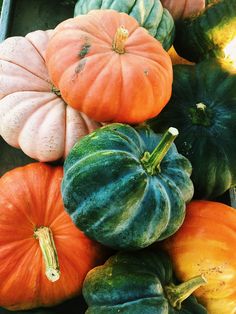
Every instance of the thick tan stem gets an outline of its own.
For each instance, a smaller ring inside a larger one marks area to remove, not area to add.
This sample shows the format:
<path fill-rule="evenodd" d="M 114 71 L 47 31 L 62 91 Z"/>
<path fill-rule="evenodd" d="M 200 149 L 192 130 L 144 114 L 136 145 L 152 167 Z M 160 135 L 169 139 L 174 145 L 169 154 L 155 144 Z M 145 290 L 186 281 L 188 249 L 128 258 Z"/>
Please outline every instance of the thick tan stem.
<path fill-rule="evenodd" d="M 129 35 L 129 34 L 128 30 L 123 27 L 125 26 L 121 26 L 117 29 L 113 42 L 112 47 L 114 51 L 120 54 L 124 54 L 125 52 L 125 43 Z"/>
<path fill-rule="evenodd" d="M 54 241 L 52 232 L 50 228 L 42 226 L 42 227 L 37 228 L 34 232 L 34 237 L 39 240 L 39 244 L 42 252 L 46 270 L 46 275 L 49 280 L 49 281 L 53 282 L 57 281 L 60 277 L 60 273 L 58 257 Z"/>

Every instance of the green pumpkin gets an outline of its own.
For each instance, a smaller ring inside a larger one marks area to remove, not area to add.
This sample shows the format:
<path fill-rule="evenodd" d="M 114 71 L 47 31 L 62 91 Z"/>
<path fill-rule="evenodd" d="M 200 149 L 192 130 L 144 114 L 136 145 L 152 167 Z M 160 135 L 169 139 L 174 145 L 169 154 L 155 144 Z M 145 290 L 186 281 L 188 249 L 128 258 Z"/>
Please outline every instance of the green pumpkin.
<path fill-rule="evenodd" d="M 189 161 L 177 152 L 175 145 L 171 144 L 176 135 L 176 130 L 169 131 L 164 136 L 155 134 L 152 130 L 144 127 L 136 130 L 130 126 L 116 123 L 105 126 L 80 140 L 73 148 L 65 161 L 64 170 L 64 177 L 62 185 L 62 194 L 65 207 L 76 226 L 91 238 L 115 249 L 137 249 L 145 247 L 154 242 L 168 237 L 177 231 L 183 222 L 185 214 L 185 203 L 191 199 L 193 194 L 193 185 L 189 178 L 191 173 L 191 166 Z"/>
<path fill-rule="evenodd" d="M 179 55 L 191 61 L 197 62 L 207 57 L 212 56 L 223 57 L 228 53 L 224 51 L 225 47 L 236 37 L 236 0 L 226 0 L 216 1 L 216 0 L 206 5 L 206 9 L 202 11 L 199 15 L 188 18 L 178 22 L 176 25 L 176 35 L 174 45 L 176 50 Z"/>
<path fill-rule="evenodd" d="M 174 36 L 174 23 L 173 19 L 168 10 L 164 8 L 159 0 L 89 0 L 78 0 L 76 4 L 74 12 L 74 17 L 83 14 L 87 14 L 89 11 L 99 9 L 112 9 L 117 11 L 126 13 L 133 17 L 138 21 L 140 25 L 147 29 L 150 34 L 161 42 L 165 50 L 168 50 L 171 46 L 173 42 Z"/>
<path fill-rule="evenodd" d="M 149 250 L 143 250 L 131 254 L 123 252 L 109 258 L 103 266 L 96 267 L 87 274 L 83 286 L 83 295 L 88 305 L 88 309 L 86 314 L 149 314 L 207 314 L 206 309 L 198 303 L 194 297 L 189 295 L 202 285 L 206 283 L 202 276 L 193 278 L 188 281 L 177 286 L 173 275 L 172 266 L 169 257 L 162 252 L 155 253 Z"/>
<path fill-rule="evenodd" d="M 194 184 L 195 193 L 194 198 L 211 199 L 220 195 L 236 184 L 236 143 L 235 139 L 236 135 L 236 72 L 225 63 L 213 60 L 206 60 L 194 66 L 188 65 L 178 65 L 174 66 L 174 77 L 172 97 L 169 102 L 160 115 L 147 123 L 157 132 L 162 132 L 167 129 L 170 124 L 179 129 L 179 135 L 175 142 L 179 152 L 189 159 L 192 165 L 193 170 L 191 178 Z"/>

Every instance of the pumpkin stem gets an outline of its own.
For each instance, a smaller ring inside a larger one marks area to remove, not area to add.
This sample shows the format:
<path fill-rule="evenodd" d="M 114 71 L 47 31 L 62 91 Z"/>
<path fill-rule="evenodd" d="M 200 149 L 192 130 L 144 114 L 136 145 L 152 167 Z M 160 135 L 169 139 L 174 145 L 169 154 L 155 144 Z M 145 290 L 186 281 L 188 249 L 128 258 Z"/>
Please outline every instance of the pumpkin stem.
<path fill-rule="evenodd" d="M 161 162 L 170 148 L 174 140 L 177 136 L 178 135 L 178 131 L 176 128 L 170 127 L 164 134 L 161 140 L 157 146 L 151 154 L 149 152 L 145 152 L 143 158 L 142 156 L 141 162 L 143 165 L 148 174 L 153 175 L 159 172 L 160 172 L 160 166 Z"/>
<path fill-rule="evenodd" d="M 211 125 L 212 123 L 212 115 L 211 113 L 205 104 L 201 103 L 197 103 L 195 107 L 190 108 L 190 113 L 191 119 L 193 124 L 198 125 L 206 126 L 207 127 Z"/>
<path fill-rule="evenodd" d="M 61 96 L 61 94 L 60 90 L 53 85 L 52 84 L 51 91 L 57 95 L 57 96 Z"/>
<path fill-rule="evenodd" d="M 123 26 L 120 26 L 117 30 L 115 36 L 113 40 L 112 49 L 116 52 L 120 54 L 124 54 L 125 52 L 125 47 L 124 49 L 125 43 L 129 35 L 129 33 L 127 29 Z"/>
<path fill-rule="evenodd" d="M 57 281 L 60 277 L 60 273 L 59 266 L 58 257 L 54 241 L 52 232 L 50 228 L 42 226 L 34 230 L 34 237 L 39 240 L 39 244 L 42 252 L 46 270 L 45 274 L 49 280 L 49 281 L 53 282 Z"/>
<path fill-rule="evenodd" d="M 186 299 L 197 289 L 201 286 L 206 284 L 207 282 L 203 275 L 198 276 L 194 277 L 193 278 L 185 282 L 178 285 L 171 284 L 165 287 L 164 289 L 168 300 L 173 307 L 178 309 L 179 311 L 181 308 L 181 303 Z"/>

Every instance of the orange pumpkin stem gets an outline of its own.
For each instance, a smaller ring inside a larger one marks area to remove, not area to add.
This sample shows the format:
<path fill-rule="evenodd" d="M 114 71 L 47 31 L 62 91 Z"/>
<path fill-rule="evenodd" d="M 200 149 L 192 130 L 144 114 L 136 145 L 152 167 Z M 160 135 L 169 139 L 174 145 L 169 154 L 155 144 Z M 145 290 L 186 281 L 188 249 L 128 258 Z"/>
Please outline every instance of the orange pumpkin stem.
<path fill-rule="evenodd" d="M 114 51 L 120 54 L 124 54 L 125 52 L 125 43 L 129 35 L 129 33 L 127 29 L 124 26 L 120 26 L 117 30 L 113 41 L 112 47 Z"/>
<path fill-rule="evenodd" d="M 39 244 L 42 252 L 44 261 L 45 263 L 46 271 L 45 273 L 49 281 L 53 282 L 57 281 L 60 277 L 60 273 L 58 257 L 51 229 L 45 226 L 37 228 L 34 232 L 34 237 L 39 240 Z"/>

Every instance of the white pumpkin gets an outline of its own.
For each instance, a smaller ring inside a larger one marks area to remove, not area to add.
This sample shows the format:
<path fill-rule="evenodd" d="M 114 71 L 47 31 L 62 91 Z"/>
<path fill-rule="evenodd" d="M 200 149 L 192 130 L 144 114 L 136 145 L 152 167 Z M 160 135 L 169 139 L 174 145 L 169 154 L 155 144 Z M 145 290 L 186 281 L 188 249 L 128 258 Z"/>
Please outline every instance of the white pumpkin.
<path fill-rule="evenodd" d="M 67 105 L 54 89 L 50 81 L 45 62 L 45 52 L 47 44 L 54 30 L 38 31 L 30 33 L 24 37 L 11 37 L 7 39 L 0 44 L 0 134 L 8 144 L 17 148 L 21 148 L 25 154 L 37 160 L 47 162 L 65 158 L 73 146 L 80 138 L 98 128 L 101 124 L 89 119 L 86 115 L 75 110 Z"/>

